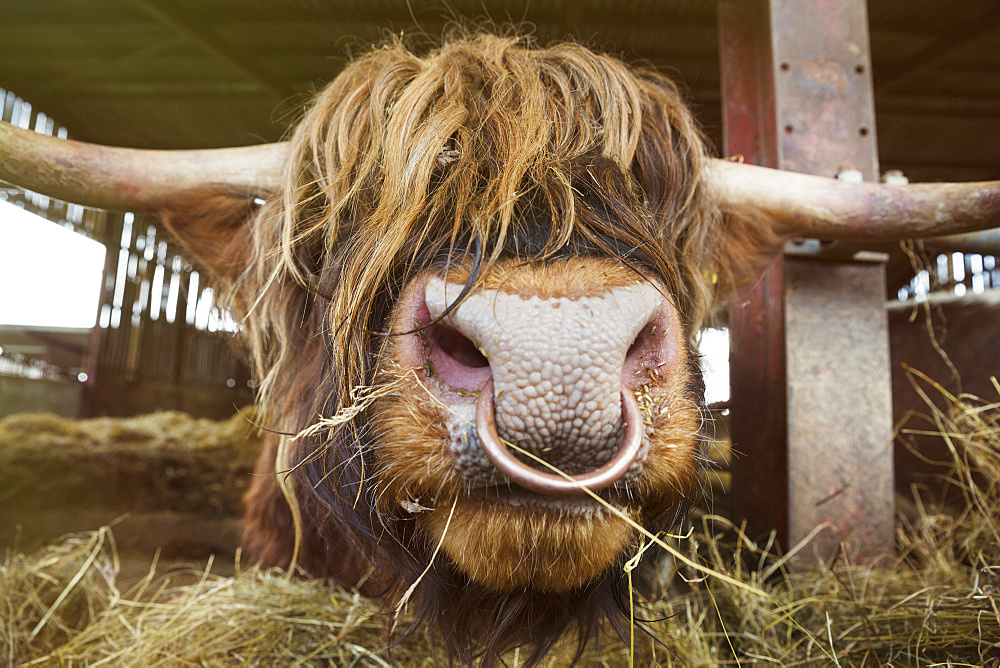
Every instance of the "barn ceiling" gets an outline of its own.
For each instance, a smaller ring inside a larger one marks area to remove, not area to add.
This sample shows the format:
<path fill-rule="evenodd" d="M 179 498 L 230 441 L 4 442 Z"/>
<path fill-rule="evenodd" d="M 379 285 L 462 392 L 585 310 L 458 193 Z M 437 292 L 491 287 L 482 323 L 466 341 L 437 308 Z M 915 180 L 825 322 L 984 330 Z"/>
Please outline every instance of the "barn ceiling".
<path fill-rule="evenodd" d="M 697 114 L 717 147 L 721 142 L 719 75 L 715 2 L 708 0 L 456 0 L 428 2 L 397 0 L 3 0 L 0 4 L 0 87 L 11 90 L 65 125 L 76 138 L 103 143 L 156 148 L 193 148 L 254 143 L 279 139 L 308 95 L 336 75 L 346 60 L 389 31 L 439 33 L 453 16 L 521 22 L 542 41 L 570 36 L 634 60 L 643 59 L 673 73 L 688 89 Z M 869 0 L 869 12 L 879 147 L 882 169 L 900 168 L 914 180 L 1000 180 L 1000 0 L 945 2 L 938 0 Z"/>

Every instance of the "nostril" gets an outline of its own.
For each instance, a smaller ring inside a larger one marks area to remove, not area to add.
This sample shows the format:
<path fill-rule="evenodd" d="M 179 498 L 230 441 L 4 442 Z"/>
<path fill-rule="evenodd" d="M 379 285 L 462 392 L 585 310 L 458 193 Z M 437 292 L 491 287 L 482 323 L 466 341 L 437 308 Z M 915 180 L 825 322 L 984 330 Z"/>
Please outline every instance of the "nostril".
<path fill-rule="evenodd" d="M 668 363 L 674 356 L 678 345 L 669 323 L 669 309 L 664 309 L 643 327 L 642 327 L 627 351 L 622 370 L 622 383 L 625 388 L 633 390 L 647 384 L 660 382 L 669 368 Z"/>
<path fill-rule="evenodd" d="M 640 331 L 626 353 L 626 360 L 632 360 L 643 355 L 645 351 L 649 348 L 654 336 L 655 327 L 654 323 L 650 323 L 643 327 Z"/>
<path fill-rule="evenodd" d="M 479 369 L 489 366 L 489 360 L 480 352 L 472 341 L 454 329 L 436 323 L 428 331 L 428 338 L 431 345 L 442 353 L 466 367 Z"/>
<path fill-rule="evenodd" d="M 431 376 L 442 382 L 453 390 L 477 392 L 492 375 L 489 360 L 480 352 L 472 341 L 458 331 L 437 323 L 427 329 L 427 342 L 428 348 L 427 369 Z"/>

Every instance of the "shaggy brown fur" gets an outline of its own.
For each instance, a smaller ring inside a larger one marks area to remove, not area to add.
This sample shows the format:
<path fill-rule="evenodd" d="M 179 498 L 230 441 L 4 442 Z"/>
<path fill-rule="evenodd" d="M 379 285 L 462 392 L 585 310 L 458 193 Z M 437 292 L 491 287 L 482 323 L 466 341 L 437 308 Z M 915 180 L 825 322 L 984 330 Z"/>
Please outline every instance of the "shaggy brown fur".
<path fill-rule="evenodd" d="M 427 567 L 439 541 L 444 546 L 415 592 L 416 620 L 437 623 L 456 659 L 481 655 L 490 663 L 512 647 L 530 643 L 538 657 L 571 625 L 585 643 L 605 617 L 620 629 L 623 604 L 621 565 L 636 542 L 635 532 L 603 510 L 573 517 L 464 496 L 443 444 L 442 415 L 421 386 L 421 369 L 400 369 L 394 358 L 394 308 L 406 288 L 430 273 L 525 293 L 564 295 L 651 278 L 670 294 L 679 352 L 666 377 L 651 378 L 644 404 L 651 453 L 629 499 L 616 499 L 627 514 L 657 532 L 683 518 L 696 480 L 701 384 L 688 343 L 707 316 L 715 290 L 751 275 L 778 241 L 736 217 L 725 224 L 700 179 L 707 155 L 699 130 L 675 85 L 661 75 L 570 43 L 539 49 L 520 36 L 459 35 L 421 57 L 394 40 L 349 64 L 317 97 L 294 132 L 284 188 L 253 216 L 246 256 L 235 262 L 228 242 L 220 272 L 230 287 L 231 307 L 240 315 L 272 429 L 295 434 L 322 418 L 347 417 L 291 444 L 291 474 L 271 475 L 283 436 L 272 434 L 247 504 L 246 542 L 250 553 L 266 563 L 290 565 L 296 540 L 285 497 L 293 497 L 303 524 L 298 564 L 314 576 L 334 576 L 350 586 L 372 569 L 365 591 L 380 589 L 389 609 Z M 405 383 L 353 413 L 359 388 Z M 412 511 L 417 500 L 430 511 Z M 183 211 L 169 214 L 178 226 Z"/>

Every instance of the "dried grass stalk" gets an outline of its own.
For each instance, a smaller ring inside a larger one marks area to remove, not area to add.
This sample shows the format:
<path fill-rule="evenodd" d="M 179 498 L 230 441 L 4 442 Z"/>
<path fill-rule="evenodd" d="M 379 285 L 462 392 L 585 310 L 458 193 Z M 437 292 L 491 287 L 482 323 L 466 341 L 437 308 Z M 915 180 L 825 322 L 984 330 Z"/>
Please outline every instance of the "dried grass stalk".
<path fill-rule="evenodd" d="M 115 582 L 119 567 L 112 535 L 107 528 L 92 533 L 71 536 L 28 557 L 22 554 L 8 554 L 0 566 L 0 660 L 12 665 L 18 665 L 65 643 L 87 628 L 105 611 L 117 603 L 119 595 Z"/>

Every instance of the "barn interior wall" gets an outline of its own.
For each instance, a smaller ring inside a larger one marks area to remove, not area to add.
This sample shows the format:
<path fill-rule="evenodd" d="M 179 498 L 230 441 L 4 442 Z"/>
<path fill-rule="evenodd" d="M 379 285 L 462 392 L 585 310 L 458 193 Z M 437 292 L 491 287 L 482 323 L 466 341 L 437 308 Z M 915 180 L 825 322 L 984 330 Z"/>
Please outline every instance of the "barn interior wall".
<path fill-rule="evenodd" d="M 940 291 L 921 301 L 898 302 L 888 307 L 893 375 L 893 400 L 894 416 L 899 430 L 895 461 L 900 491 L 909 499 L 914 487 L 939 491 L 943 488 L 942 473 L 951 457 L 946 441 L 931 434 L 938 428 L 930 402 L 941 410 L 947 410 L 948 402 L 945 395 L 923 377 L 929 378 L 945 392 L 957 397 L 965 393 L 996 402 L 1000 390 L 1000 312 L 1000 290 L 993 289 L 961 296 Z"/>
<path fill-rule="evenodd" d="M 84 369 L 82 388 L 75 369 L 58 369 L 46 363 L 46 380 L 5 377 L 5 387 L 23 386 L 24 397 L 0 396 L 0 406 L 5 414 L 19 410 L 47 411 L 66 416 L 127 416 L 168 409 L 182 410 L 198 417 L 224 418 L 253 401 L 253 380 L 233 345 L 233 323 L 227 321 L 206 281 L 151 221 L 127 212 L 113 212 L 83 207 L 5 185 L 0 192 L 6 201 L 100 242 L 108 249 L 97 322 L 79 364 Z M 67 130 L 12 92 L 0 89 L 1 120 L 49 135 L 68 137 Z M 30 366 L 31 360 L 25 360 L 19 366 Z"/>
<path fill-rule="evenodd" d="M 32 379 L 0 374 L 0 418 L 17 413 L 34 412 L 45 412 L 64 417 L 78 417 L 81 412 L 83 389 L 82 384 L 60 380 L 42 379 Z"/>

